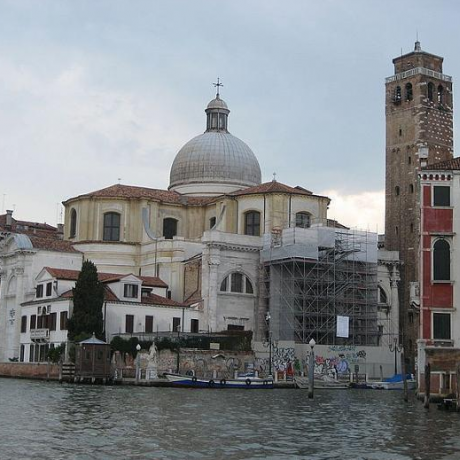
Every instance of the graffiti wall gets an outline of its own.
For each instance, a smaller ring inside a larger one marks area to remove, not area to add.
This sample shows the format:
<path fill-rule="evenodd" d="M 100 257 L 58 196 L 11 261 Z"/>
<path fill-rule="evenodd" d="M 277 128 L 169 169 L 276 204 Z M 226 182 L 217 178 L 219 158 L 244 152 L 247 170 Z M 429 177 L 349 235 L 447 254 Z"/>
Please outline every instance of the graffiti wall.
<path fill-rule="evenodd" d="M 327 347 L 327 353 L 324 357 L 320 351 L 317 355 L 315 352 L 315 373 L 320 374 L 325 374 L 333 376 L 337 374 L 348 374 L 354 372 L 354 366 L 365 362 L 366 358 L 366 352 L 364 349 L 354 346 L 348 346 L 335 345 Z M 306 362 L 308 362 L 309 356 L 307 356 Z"/>

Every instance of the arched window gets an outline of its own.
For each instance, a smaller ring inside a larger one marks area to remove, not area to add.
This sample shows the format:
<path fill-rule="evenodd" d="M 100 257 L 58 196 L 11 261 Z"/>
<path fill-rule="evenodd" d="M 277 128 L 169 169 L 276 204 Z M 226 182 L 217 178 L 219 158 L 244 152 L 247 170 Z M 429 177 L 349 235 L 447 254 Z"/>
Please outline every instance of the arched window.
<path fill-rule="evenodd" d="M 401 87 L 399 86 L 397 86 L 395 90 L 394 97 L 394 102 L 400 102 L 401 100 Z"/>
<path fill-rule="evenodd" d="M 444 89 L 442 85 L 440 85 L 438 86 L 437 95 L 437 101 L 439 104 L 443 104 L 444 100 Z"/>
<path fill-rule="evenodd" d="M 103 241 L 120 241 L 120 214 L 113 212 L 108 213 L 104 214 L 103 237 Z"/>
<path fill-rule="evenodd" d="M 209 228 L 212 229 L 213 229 L 213 228 L 216 224 L 216 217 L 211 217 L 209 220 Z"/>
<path fill-rule="evenodd" d="M 445 240 L 441 239 L 436 241 L 433 247 L 433 280 L 439 280 L 446 281 L 450 280 L 450 244 Z"/>
<path fill-rule="evenodd" d="M 411 83 L 407 83 L 405 86 L 405 99 L 406 101 L 410 101 L 413 100 L 413 90 L 412 85 Z"/>
<path fill-rule="evenodd" d="M 429 100 L 432 101 L 433 101 L 434 94 L 435 88 L 434 84 L 431 82 L 429 82 L 427 86 L 427 95 Z"/>
<path fill-rule="evenodd" d="M 245 214 L 245 232 L 243 232 L 247 235 L 256 236 L 260 236 L 260 213 L 256 211 L 250 211 Z"/>
<path fill-rule="evenodd" d="M 380 304 L 384 304 L 388 305 L 388 299 L 386 293 L 383 288 L 379 286 L 378 291 L 378 301 Z"/>
<path fill-rule="evenodd" d="M 305 228 L 309 228 L 311 225 L 311 216 L 309 213 L 305 212 L 300 212 L 296 214 L 296 227 Z"/>
<path fill-rule="evenodd" d="M 74 238 L 76 236 L 77 220 L 77 213 L 75 209 L 73 207 L 70 214 L 70 238 Z"/>
<path fill-rule="evenodd" d="M 173 239 L 173 237 L 177 235 L 177 226 L 178 222 L 176 219 L 172 218 L 165 218 L 163 221 L 163 235 L 165 239 Z"/>
<path fill-rule="evenodd" d="M 243 274 L 238 272 L 232 273 L 222 280 L 220 288 L 220 292 L 242 293 L 247 294 L 254 294 L 253 286 L 250 280 L 247 276 Z"/>

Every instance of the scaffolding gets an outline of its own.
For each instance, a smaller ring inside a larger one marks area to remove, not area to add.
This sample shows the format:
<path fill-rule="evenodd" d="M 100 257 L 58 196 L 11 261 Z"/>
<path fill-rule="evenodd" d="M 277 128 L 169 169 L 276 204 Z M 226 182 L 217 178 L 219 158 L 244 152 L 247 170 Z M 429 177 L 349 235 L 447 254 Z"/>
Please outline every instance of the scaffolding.
<path fill-rule="evenodd" d="M 369 232 L 322 226 L 318 225 L 310 228 L 289 228 L 264 235 L 264 248 L 261 254 L 261 302 L 262 312 L 270 312 L 270 333 L 274 340 L 287 340 L 299 343 L 307 343 L 313 338 L 317 344 L 334 345 L 378 345 L 379 339 L 377 300 L 377 235 Z M 337 337 L 337 317 L 343 317 L 348 326 L 348 337 Z"/>

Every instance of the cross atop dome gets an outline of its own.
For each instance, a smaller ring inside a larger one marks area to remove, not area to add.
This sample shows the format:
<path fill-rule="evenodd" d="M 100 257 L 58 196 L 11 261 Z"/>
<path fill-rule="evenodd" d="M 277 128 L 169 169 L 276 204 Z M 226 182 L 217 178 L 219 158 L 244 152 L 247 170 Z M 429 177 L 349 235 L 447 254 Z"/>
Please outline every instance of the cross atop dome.
<path fill-rule="evenodd" d="M 220 78 L 218 76 L 217 81 L 217 83 L 213 83 L 213 86 L 216 87 L 216 98 L 219 98 L 220 96 L 219 88 L 225 86 L 220 82 Z"/>

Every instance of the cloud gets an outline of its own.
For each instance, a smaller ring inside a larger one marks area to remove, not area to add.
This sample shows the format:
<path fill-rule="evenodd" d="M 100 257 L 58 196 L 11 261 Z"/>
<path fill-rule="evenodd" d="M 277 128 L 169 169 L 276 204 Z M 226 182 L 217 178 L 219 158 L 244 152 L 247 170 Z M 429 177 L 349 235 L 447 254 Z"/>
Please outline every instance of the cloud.
<path fill-rule="evenodd" d="M 367 191 L 356 194 L 347 194 L 335 189 L 329 189 L 320 193 L 331 198 L 331 203 L 329 208 L 328 217 L 350 227 L 359 229 L 368 230 L 373 232 L 384 233 L 385 194 L 384 190 L 374 191 Z"/>

